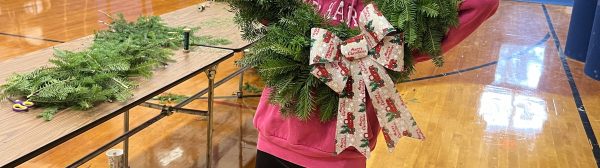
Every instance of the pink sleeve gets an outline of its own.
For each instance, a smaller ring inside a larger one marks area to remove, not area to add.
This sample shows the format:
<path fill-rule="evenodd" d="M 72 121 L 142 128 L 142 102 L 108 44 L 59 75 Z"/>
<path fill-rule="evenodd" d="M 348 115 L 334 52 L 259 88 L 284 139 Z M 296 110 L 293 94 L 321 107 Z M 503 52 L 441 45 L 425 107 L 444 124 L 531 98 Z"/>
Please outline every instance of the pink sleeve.
<path fill-rule="evenodd" d="M 446 52 L 457 45 L 466 38 L 478 28 L 481 24 L 495 13 L 499 5 L 499 0 L 466 0 L 460 5 L 459 18 L 459 24 L 456 28 L 451 28 L 442 42 L 442 52 Z M 421 62 L 429 60 L 431 58 L 427 55 L 423 54 L 416 54 L 415 57 L 415 62 Z"/>

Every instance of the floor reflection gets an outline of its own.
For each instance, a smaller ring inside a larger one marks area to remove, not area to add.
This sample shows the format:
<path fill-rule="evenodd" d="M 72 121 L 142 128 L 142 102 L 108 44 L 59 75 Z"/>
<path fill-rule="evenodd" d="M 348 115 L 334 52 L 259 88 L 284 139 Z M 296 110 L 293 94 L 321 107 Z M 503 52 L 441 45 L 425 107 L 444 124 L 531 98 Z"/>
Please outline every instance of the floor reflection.
<path fill-rule="evenodd" d="M 32 15 L 37 15 L 41 13 L 46 10 L 50 9 L 51 7 L 51 1 L 47 0 L 41 1 L 43 0 L 32 0 L 34 1 L 29 1 L 23 4 L 23 8 L 25 12 L 26 13 Z"/>
<path fill-rule="evenodd" d="M 484 87 L 480 100 L 479 115 L 486 121 L 486 132 L 493 132 L 511 131 L 536 133 L 542 130 L 544 123 L 547 119 L 547 109 L 545 100 L 534 96 L 528 95 L 529 91 L 537 89 L 543 72 L 546 46 L 540 45 L 531 47 L 514 44 L 502 44 L 500 50 L 498 62 L 495 73 L 493 83 Z"/>
<path fill-rule="evenodd" d="M 170 151 L 159 154 L 158 159 L 160 163 L 161 166 L 165 167 L 175 160 L 176 160 L 182 156 L 184 152 L 180 146 L 177 147 Z"/>
<path fill-rule="evenodd" d="M 505 84 L 530 89 L 535 89 L 537 88 L 542 74 L 545 54 L 545 45 L 540 46 L 536 46 L 525 51 L 525 53 L 513 54 L 517 51 L 523 50 L 523 45 L 504 44 L 501 46 L 499 60 L 496 69 L 494 84 L 499 85 Z"/>
<path fill-rule="evenodd" d="M 486 122 L 486 132 L 500 132 L 508 130 L 513 131 L 533 132 L 536 133 L 542 130 L 544 123 L 547 119 L 547 110 L 545 101 L 537 97 L 521 94 L 511 89 L 489 85 L 485 87 L 480 100 L 479 114 Z"/>

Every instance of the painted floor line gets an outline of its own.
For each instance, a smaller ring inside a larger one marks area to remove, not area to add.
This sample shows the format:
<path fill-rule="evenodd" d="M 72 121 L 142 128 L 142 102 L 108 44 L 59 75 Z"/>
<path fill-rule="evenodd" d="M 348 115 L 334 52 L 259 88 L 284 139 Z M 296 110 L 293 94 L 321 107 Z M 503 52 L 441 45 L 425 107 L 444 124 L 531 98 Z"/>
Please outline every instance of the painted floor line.
<path fill-rule="evenodd" d="M 590 122 L 582 100 L 578 90 L 572 73 L 570 68 L 566 57 L 561 47 L 561 44 L 559 40 L 554 27 L 550 16 L 548 10 L 544 4 L 541 4 L 542 8 L 544 12 L 548 26 L 552 34 L 553 40 L 556 47 L 564 70 L 570 86 L 577 109 L 583 125 L 584 129 L 589 141 L 592 146 L 592 150 L 594 157 L 596 161 L 597 167 L 600 167 L 600 150 L 597 139 L 594 132 Z"/>

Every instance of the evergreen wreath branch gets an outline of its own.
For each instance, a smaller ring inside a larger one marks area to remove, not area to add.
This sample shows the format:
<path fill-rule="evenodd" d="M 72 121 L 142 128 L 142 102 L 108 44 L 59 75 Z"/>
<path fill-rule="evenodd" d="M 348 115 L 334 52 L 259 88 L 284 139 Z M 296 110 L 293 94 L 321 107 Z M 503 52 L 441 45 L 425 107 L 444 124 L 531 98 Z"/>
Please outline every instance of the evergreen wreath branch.
<path fill-rule="evenodd" d="M 250 53 L 237 63 L 241 66 L 250 66 L 256 68 L 260 78 L 265 82 L 266 86 L 272 88 L 270 101 L 281 106 L 283 115 L 295 116 L 301 119 L 307 119 L 316 111 L 322 121 L 329 121 L 336 115 L 338 106 L 338 94 L 310 74 L 311 67 L 308 65 L 310 49 L 310 29 L 316 27 L 323 28 L 331 31 L 343 40 L 359 34 L 358 30 L 349 28 L 346 24 L 330 25 L 328 20 L 319 15 L 312 6 L 306 4 L 301 0 L 219 0 L 229 3 L 236 16 L 235 20 L 244 32 L 244 36 L 247 40 L 263 37 L 252 49 Z M 365 4 L 374 3 L 395 28 L 404 33 L 405 41 L 404 71 L 400 72 L 388 70 L 388 73 L 396 83 L 407 80 L 414 71 L 413 62 L 415 53 L 423 53 L 429 55 L 437 66 L 443 66 L 443 61 L 441 54 L 441 42 L 449 28 L 458 25 L 458 7 L 461 0 L 363 0 Z M 260 23 L 267 24 L 263 28 Z"/>

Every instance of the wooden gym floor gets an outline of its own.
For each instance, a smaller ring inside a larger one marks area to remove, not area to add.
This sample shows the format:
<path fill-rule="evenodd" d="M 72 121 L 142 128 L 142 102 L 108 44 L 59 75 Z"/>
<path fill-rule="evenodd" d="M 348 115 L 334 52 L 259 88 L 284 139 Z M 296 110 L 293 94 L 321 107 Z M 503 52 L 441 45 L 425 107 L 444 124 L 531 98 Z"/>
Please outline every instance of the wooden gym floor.
<path fill-rule="evenodd" d="M 461 44 L 445 55 L 446 63 L 444 67 L 436 68 L 430 62 L 418 63 L 414 81 L 397 85 L 400 91 L 428 139 L 422 142 L 404 138 L 393 153 L 388 153 L 383 145 L 378 145 L 367 167 L 597 167 L 590 143 L 598 143 L 587 139 L 596 137 L 586 133 L 586 129 L 600 133 L 600 81 L 595 81 L 582 74 L 583 64 L 569 59 L 562 61 L 560 51 L 564 48 L 570 17 L 571 7 L 502 1 L 499 11 L 478 30 Z M 108 19 L 96 10 L 114 13 L 123 13 L 131 19 L 141 15 L 157 15 L 196 4 L 203 0 L 98 0 L 94 1 L 80 0 L 0 0 L 0 61 L 91 34 L 96 30 L 106 27 L 97 21 Z M 175 114 L 159 122 L 131 138 L 131 149 L 130 160 L 132 167 L 199 167 L 204 163 L 206 122 L 200 118 L 182 114 Z M 253 167 L 257 133 L 251 124 L 257 98 L 226 99 L 217 101 L 215 149 L 218 167 Z M 107 122 L 26 163 L 21 167 L 63 167 L 116 137 L 122 132 L 122 115 Z M 206 75 L 200 75 L 168 92 L 191 95 L 192 91 L 206 87 Z M 159 112 L 142 107 L 131 110 L 131 127 L 135 126 Z M 217 89 L 218 95 L 229 95 L 237 89 L 237 81 L 233 80 Z M 219 66 L 218 79 L 235 70 L 233 59 Z M 106 167 L 106 157 L 99 156 L 83 167 Z M 247 72 L 245 80 L 256 85 L 260 85 L 253 72 Z M 187 107 L 204 109 L 205 101 L 198 100 Z M 583 124 L 581 117 L 589 117 L 590 124 Z M 383 144 L 383 138 L 379 138 L 379 144 Z"/>

